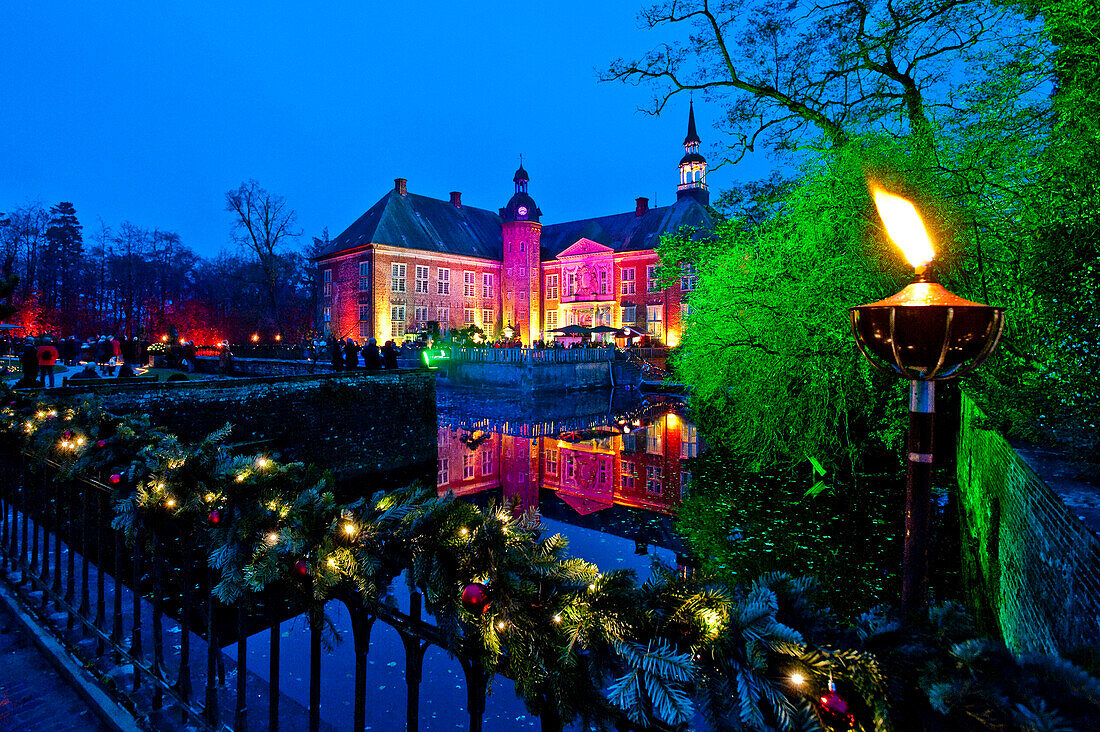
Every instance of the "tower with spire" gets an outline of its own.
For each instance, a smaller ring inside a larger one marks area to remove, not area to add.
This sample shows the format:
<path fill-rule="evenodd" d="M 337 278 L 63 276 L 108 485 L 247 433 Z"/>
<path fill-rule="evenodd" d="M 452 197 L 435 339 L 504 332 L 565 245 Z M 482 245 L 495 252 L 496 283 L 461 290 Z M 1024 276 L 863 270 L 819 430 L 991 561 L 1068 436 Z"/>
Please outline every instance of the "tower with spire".
<path fill-rule="evenodd" d="M 677 189 L 677 199 L 689 197 L 694 199 L 704 206 L 709 205 L 709 192 L 705 180 L 707 165 L 705 158 L 699 153 L 699 146 L 701 141 L 697 133 L 692 101 L 689 106 L 688 131 L 683 143 L 685 152 L 679 163 L 680 179 Z"/>
<path fill-rule="evenodd" d="M 542 227 L 539 218 L 542 212 L 528 193 L 529 176 L 522 164 L 514 174 L 515 193 L 506 206 L 501 209 L 503 257 L 501 272 L 502 328 L 511 326 L 523 343 L 528 344 L 541 337 L 540 322 L 541 296 L 540 244 Z"/>

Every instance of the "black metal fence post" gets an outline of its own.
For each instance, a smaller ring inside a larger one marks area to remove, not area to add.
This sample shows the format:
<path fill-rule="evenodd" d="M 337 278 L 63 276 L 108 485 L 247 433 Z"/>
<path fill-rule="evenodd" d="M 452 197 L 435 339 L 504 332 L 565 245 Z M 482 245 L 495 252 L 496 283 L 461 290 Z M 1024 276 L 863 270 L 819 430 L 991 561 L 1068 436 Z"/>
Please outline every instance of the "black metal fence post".
<path fill-rule="evenodd" d="M 247 707 L 246 686 L 248 673 L 247 668 L 247 641 L 248 593 L 244 591 L 238 599 L 237 604 L 237 668 L 236 701 L 234 720 L 234 732 L 245 732 L 247 728 Z"/>
<path fill-rule="evenodd" d="M 181 631 L 180 660 L 176 688 L 184 703 L 189 704 L 191 699 L 192 687 L 190 660 L 190 640 L 193 585 L 194 581 L 190 565 L 191 557 L 191 543 L 189 539 L 189 532 L 185 529 L 180 535 L 178 540 L 182 586 L 180 624 L 181 622 Z"/>
<path fill-rule="evenodd" d="M 212 572 L 208 581 L 207 602 L 207 668 L 204 707 L 204 717 L 209 724 L 217 727 L 219 718 L 216 684 L 217 680 L 217 649 L 215 619 L 215 610 L 214 577 Z"/>
<path fill-rule="evenodd" d="M 154 685 L 153 694 L 153 710 L 159 710 L 163 705 L 163 682 L 165 678 L 163 652 L 163 598 L 165 590 L 162 569 L 165 560 L 163 544 L 158 530 L 154 527 L 151 538 L 151 553 L 149 558 L 152 590 L 152 603 L 153 661 L 152 672 Z"/>
<path fill-rule="evenodd" d="M 99 632 L 97 644 L 97 655 L 101 657 L 105 654 L 105 641 L 102 634 L 107 632 L 106 617 L 105 577 L 107 573 L 107 563 L 104 556 L 104 548 L 106 544 L 106 536 L 109 519 L 109 494 L 100 493 L 96 501 L 96 514 L 97 518 L 96 537 L 96 560 L 97 564 L 96 591 L 96 607 L 94 625 Z M 85 562 L 85 577 L 87 570 L 87 562 Z"/>
<path fill-rule="evenodd" d="M 279 727 L 279 709 L 281 658 L 281 624 L 279 619 L 278 604 L 273 597 L 269 602 L 267 607 L 270 625 L 269 638 L 269 657 L 268 720 L 269 732 L 275 732 Z"/>
<path fill-rule="evenodd" d="M 75 503 L 79 502 L 81 506 L 81 526 L 83 527 L 86 517 L 86 501 L 80 500 L 75 500 L 78 487 L 74 481 L 67 481 L 66 500 L 66 505 L 65 509 L 67 530 L 66 537 L 67 556 L 66 585 L 64 598 L 67 611 L 67 631 L 72 632 L 75 622 L 76 596 L 75 586 L 76 570 L 75 558 L 76 556 L 75 531 L 76 520 L 74 515 L 76 508 Z"/>
<path fill-rule="evenodd" d="M 80 596 L 78 613 L 80 617 L 87 620 L 91 617 L 90 608 L 89 573 L 89 518 L 90 512 L 88 507 L 89 501 L 95 501 L 98 507 L 98 490 L 90 485 L 84 500 L 80 500 L 81 506 L 81 535 L 80 539 L 81 557 L 81 565 Z M 82 634 L 86 634 L 86 625 L 82 623 L 81 628 Z M 97 562 L 102 565 L 101 558 L 97 550 Z"/>
<path fill-rule="evenodd" d="M 53 584 L 52 589 L 55 610 L 62 609 L 62 550 L 61 546 L 62 536 L 62 526 L 64 522 L 62 515 L 62 505 L 63 481 L 55 474 L 52 483 L 54 488 L 53 495 L 53 519 L 52 526 L 54 537 L 54 553 Z"/>
<path fill-rule="evenodd" d="M 142 530 L 140 519 L 136 519 L 134 533 L 134 549 L 132 558 L 133 570 L 132 609 L 132 629 L 130 655 L 136 660 L 143 660 L 142 619 L 142 554 L 141 550 Z M 133 678 L 133 690 L 137 691 L 141 683 L 141 675 L 140 666 L 135 662 Z"/>
<path fill-rule="evenodd" d="M 113 578 L 112 619 L 111 641 L 116 650 L 113 654 L 117 664 L 122 658 L 116 649 L 121 646 L 123 634 L 123 585 L 122 581 L 123 573 L 123 549 L 125 545 L 122 530 L 113 530 L 114 544 L 115 570 Z"/>
<path fill-rule="evenodd" d="M 310 655 L 309 726 L 310 732 L 319 732 L 320 726 L 320 706 L 321 702 L 320 691 L 320 661 L 322 641 L 322 629 L 324 614 L 324 606 L 314 599 L 311 584 L 309 595 Z"/>

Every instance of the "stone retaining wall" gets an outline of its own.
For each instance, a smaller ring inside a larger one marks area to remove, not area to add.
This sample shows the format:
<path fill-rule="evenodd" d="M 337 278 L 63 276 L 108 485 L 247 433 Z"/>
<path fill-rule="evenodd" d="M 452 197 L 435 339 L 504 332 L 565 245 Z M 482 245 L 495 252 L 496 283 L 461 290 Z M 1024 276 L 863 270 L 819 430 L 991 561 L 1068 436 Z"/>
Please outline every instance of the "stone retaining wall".
<path fill-rule="evenodd" d="M 154 421 L 186 440 L 196 440 L 230 422 L 235 428 L 229 441 L 236 443 L 257 441 L 260 447 L 286 459 L 317 463 L 334 471 L 342 483 L 367 481 L 364 493 L 417 479 L 434 481 L 436 441 L 435 373 L 424 370 L 400 370 L 385 372 L 364 372 L 147 384 L 100 388 L 95 391 L 109 410 L 124 413 L 149 413 Z M 57 391 L 79 393 L 79 388 Z"/>
<path fill-rule="evenodd" d="M 460 386 L 491 387 L 544 391 L 563 391 L 612 388 L 613 382 L 612 369 L 627 362 L 536 363 L 495 363 L 450 361 L 438 363 L 442 376 L 452 384 Z"/>
<path fill-rule="evenodd" d="M 1015 449 L 1001 435 L 984 427 L 985 417 L 975 403 L 964 395 L 957 451 L 957 469 L 964 566 L 976 609 L 1002 636 L 1013 652 L 1065 653 L 1081 646 L 1100 644 L 1100 542 L 1095 531 L 1100 525 L 1100 491 L 1093 485 L 1054 471 L 1050 460 L 1037 450 Z"/>

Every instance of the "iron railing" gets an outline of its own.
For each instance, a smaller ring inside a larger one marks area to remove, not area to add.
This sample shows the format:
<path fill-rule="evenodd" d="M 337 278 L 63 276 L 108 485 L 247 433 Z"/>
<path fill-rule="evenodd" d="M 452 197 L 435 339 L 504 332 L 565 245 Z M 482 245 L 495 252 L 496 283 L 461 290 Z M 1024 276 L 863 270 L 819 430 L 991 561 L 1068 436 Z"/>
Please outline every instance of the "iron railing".
<path fill-rule="evenodd" d="M 171 519 L 140 525 L 132 543 L 111 525 L 117 496 L 111 486 L 96 480 L 66 477 L 57 463 L 37 460 L 10 447 L 0 454 L 0 572 L 24 602 L 40 610 L 40 616 L 74 653 L 102 675 L 112 677 L 138 710 L 163 726 L 181 724 L 200 728 L 246 730 L 250 728 L 320 730 L 323 608 L 305 603 L 312 588 L 285 586 L 259 596 L 247 595 L 231 606 L 221 603 L 213 593 L 213 577 L 198 533 Z M 423 657 L 430 645 L 447 648 L 440 630 L 422 618 L 422 595 L 412 591 L 408 614 L 383 606 L 365 606 L 358 594 L 351 590 L 334 601 L 345 603 L 351 618 L 355 663 L 353 730 L 366 728 L 367 658 L 372 626 L 378 619 L 397 630 L 406 652 L 407 730 L 417 730 Z M 282 670 L 280 643 L 282 623 L 305 612 L 310 628 L 309 705 L 304 707 L 279 692 Z M 456 654 L 466 679 L 469 730 L 481 731 L 489 677 L 475 654 Z M 266 629 L 269 634 L 269 672 L 267 681 L 247 671 L 248 637 Z M 232 687 L 225 679 L 233 661 L 221 652 L 222 645 L 236 643 L 237 671 Z M 542 730 L 562 730 L 561 720 L 551 708 L 541 716 Z M 250 715 L 250 700 L 266 706 L 266 725 L 258 725 Z M 126 685 L 118 684 L 119 669 L 132 668 Z M 178 633 L 179 643 L 165 644 L 165 632 Z"/>
<path fill-rule="evenodd" d="M 451 359 L 457 361 L 491 363 L 541 364 L 561 363 L 604 362 L 615 360 L 617 350 L 613 347 L 599 347 L 601 348 L 545 349 L 511 348 L 451 348 Z"/>

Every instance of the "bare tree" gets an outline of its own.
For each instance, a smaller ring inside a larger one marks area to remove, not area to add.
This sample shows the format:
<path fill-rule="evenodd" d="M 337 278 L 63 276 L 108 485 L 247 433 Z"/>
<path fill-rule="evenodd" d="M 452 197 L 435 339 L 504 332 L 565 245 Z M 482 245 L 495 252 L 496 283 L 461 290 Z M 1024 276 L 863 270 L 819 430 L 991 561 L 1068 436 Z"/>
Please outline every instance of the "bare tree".
<path fill-rule="evenodd" d="M 255 256 L 263 276 L 264 291 L 268 300 L 269 315 L 276 332 L 283 331 L 278 302 L 278 291 L 280 276 L 283 269 L 280 264 L 279 253 L 286 241 L 298 237 L 301 232 L 297 227 L 296 214 L 287 205 L 284 197 L 269 192 L 253 179 L 226 193 L 226 211 L 234 213 L 233 237 L 240 247 Z"/>
<path fill-rule="evenodd" d="M 657 115 L 676 94 L 697 91 L 726 105 L 727 116 L 720 126 L 732 136 L 723 161 L 736 162 L 759 146 L 776 150 L 843 145 L 858 133 L 876 131 L 913 136 L 922 150 L 935 151 L 937 113 L 951 114 L 968 106 L 960 96 L 975 92 L 991 67 L 1007 68 L 1015 63 L 1023 73 L 1046 65 L 1019 63 L 1022 57 L 1045 52 L 1039 40 L 1039 25 L 1025 21 L 1014 8 L 981 0 L 839 0 L 823 3 L 807 0 L 778 3 L 771 0 L 667 0 L 641 11 L 640 20 L 650 28 L 684 25 L 687 39 L 663 45 L 636 59 L 614 61 L 602 79 L 654 85 L 656 92 L 650 112 Z M 1030 83 L 1038 86 L 1048 79 L 1038 74 Z"/>
<path fill-rule="evenodd" d="M 45 241 L 49 215 L 41 203 L 30 203 L 14 210 L 4 216 L 4 223 L 0 227 L 0 253 L 4 275 L 16 275 L 20 278 L 19 300 L 25 301 L 36 294 L 40 255 Z"/>

